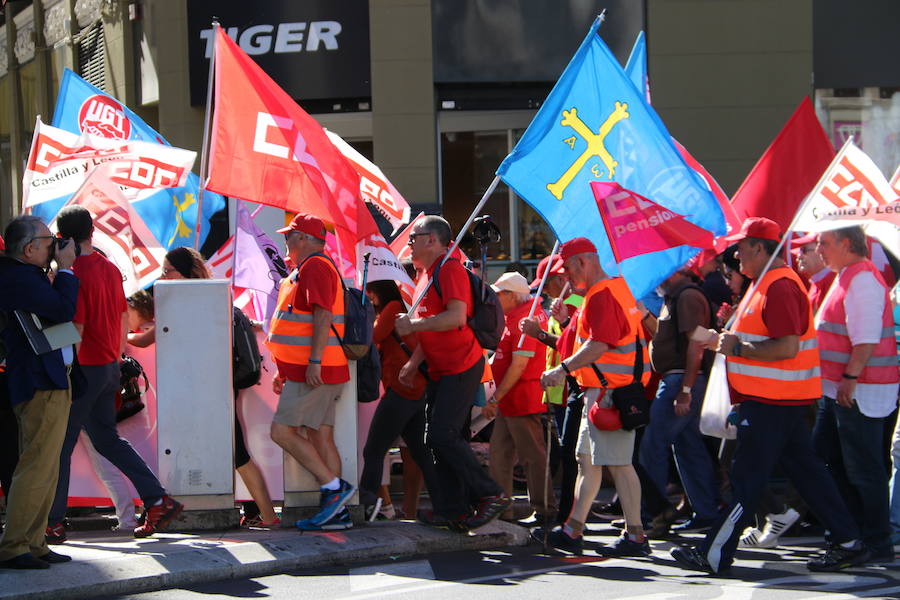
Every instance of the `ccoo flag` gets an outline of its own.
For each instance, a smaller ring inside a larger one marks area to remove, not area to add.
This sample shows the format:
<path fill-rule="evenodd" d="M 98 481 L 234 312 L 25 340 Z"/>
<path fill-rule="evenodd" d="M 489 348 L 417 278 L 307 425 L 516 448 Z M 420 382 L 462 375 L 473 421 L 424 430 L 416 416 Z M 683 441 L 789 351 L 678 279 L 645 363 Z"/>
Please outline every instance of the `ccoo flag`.
<path fill-rule="evenodd" d="M 112 97 L 89 83 L 67 68 L 63 76 L 52 123 L 53 126 L 79 135 L 83 133 L 120 141 L 133 140 L 169 145 L 163 137 L 132 111 Z M 166 189 L 133 202 L 134 209 L 165 248 L 193 245 L 197 221 L 197 200 L 199 192 L 199 176 L 190 172 L 183 187 Z M 225 206 L 224 197 L 205 190 L 203 198 L 199 246 L 209 234 L 209 218 Z M 69 197 L 65 196 L 34 208 L 32 212 L 50 222 Z"/>
<path fill-rule="evenodd" d="M 713 248 L 713 237 L 710 232 L 688 222 L 684 217 L 630 191 L 622 188 L 617 183 L 592 182 L 591 187 L 611 245 L 616 261 L 621 262 L 632 257 L 664 250 L 683 245 L 704 249 Z"/>
<path fill-rule="evenodd" d="M 561 243 L 584 235 L 596 244 L 604 269 L 609 273 L 623 275 L 635 297 L 642 297 L 698 252 L 696 248 L 681 246 L 647 255 L 636 256 L 617 266 L 589 184 L 594 181 L 614 181 L 676 213 L 686 215 L 691 222 L 715 235 L 725 234 L 724 217 L 715 198 L 699 175 L 685 163 L 660 119 L 632 83 L 597 34 L 599 23 L 595 23 L 522 138 L 497 171 L 502 180 L 538 212 L 554 230 Z"/>

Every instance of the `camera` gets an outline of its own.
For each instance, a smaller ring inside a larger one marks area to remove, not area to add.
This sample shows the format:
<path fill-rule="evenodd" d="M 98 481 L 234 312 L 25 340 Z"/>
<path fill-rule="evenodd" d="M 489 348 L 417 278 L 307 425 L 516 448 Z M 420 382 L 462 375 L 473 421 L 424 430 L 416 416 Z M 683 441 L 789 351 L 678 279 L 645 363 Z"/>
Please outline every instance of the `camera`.
<path fill-rule="evenodd" d="M 56 237 L 58 238 L 54 238 L 53 243 L 50 248 L 50 258 L 51 260 L 55 259 L 55 253 L 67 247 L 69 243 L 75 243 L 72 239 Z M 74 249 L 74 253 L 76 257 L 80 256 L 81 252 L 80 244 L 75 244 Z"/>

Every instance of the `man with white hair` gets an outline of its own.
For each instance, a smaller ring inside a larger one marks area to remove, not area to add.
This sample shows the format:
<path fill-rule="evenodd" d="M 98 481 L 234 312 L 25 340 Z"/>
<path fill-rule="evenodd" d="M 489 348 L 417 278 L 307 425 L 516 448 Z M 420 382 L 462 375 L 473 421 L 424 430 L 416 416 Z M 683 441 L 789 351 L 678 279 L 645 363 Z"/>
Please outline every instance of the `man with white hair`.
<path fill-rule="evenodd" d="M 556 510 L 554 493 L 546 471 L 547 451 L 542 420 L 545 409 L 540 378 L 545 365 L 545 354 L 539 341 L 520 332 L 520 322 L 528 316 L 532 303 L 528 281 L 520 273 L 503 273 L 491 287 L 497 294 L 506 319 L 506 325 L 492 362 L 492 370 L 498 385 L 494 396 L 482 410 L 486 419 L 495 418 L 490 444 L 490 469 L 492 477 L 501 485 L 507 495 L 512 495 L 513 471 L 516 456 L 524 465 L 530 502 L 537 524 L 543 526 L 552 523 Z M 542 308 L 537 307 L 535 315 L 541 328 L 546 327 L 547 317 Z M 510 506 L 500 517 L 507 520 L 513 519 Z"/>

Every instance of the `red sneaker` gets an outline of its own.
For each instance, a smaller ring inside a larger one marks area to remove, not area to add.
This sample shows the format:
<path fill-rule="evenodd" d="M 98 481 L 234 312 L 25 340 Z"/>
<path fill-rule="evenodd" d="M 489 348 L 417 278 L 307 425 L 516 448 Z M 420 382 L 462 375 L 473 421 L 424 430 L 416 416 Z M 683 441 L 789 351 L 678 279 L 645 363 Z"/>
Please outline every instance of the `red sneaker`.
<path fill-rule="evenodd" d="M 60 522 L 53 525 L 48 526 L 45 531 L 45 537 L 47 544 L 63 544 L 67 539 L 64 523 Z"/>
<path fill-rule="evenodd" d="M 169 496 L 163 496 L 161 503 L 155 506 L 145 507 L 145 515 L 144 522 L 134 530 L 135 537 L 140 538 L 147 537 L 159 530 L 163 529 L 172 521 L 179 516 L 185 506 Z"/>

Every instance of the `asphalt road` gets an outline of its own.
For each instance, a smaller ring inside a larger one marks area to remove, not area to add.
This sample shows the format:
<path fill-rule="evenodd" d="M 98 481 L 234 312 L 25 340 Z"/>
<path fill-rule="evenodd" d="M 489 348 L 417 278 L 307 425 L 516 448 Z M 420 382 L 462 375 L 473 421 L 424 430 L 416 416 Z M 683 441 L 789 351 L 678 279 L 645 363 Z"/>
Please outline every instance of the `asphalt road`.
<path fill-rule="evenodd" d="M 314 572 L 300 571 L 251 579 L 226 581 L 123 597 L 136 600 L 213 600 L 217 597 L 335 600 L 363 600 L 381 598 L 447 600 L 462 598 L 469 600 L 566 600 L 570 598 L 630 598 L 653 599 L 802 600 L 808 598 L 846 599 L 855 598 L 900 598 L 900 560 L 888 566 L 871 566 L 833 574 L 810 574 L 804 563 L 817 549 L 819 540 L 797 538 L 784 540 L 789 544 L 776 550 L 741 550 L 728 577 L 716 577 L 680 570 L 668 554 L 671 541 L 652 542 L 653 555 L 645 559 L 603 559 L 588 550 L 581 558 L 541 555 L 539 546 L 492 551 L 438 554 L 430 557 L 333 568 Z M 603 543 L 613 542 L 612 531 L 602 530 L 603 535 L 592 535 L 588 541 Z"/>

